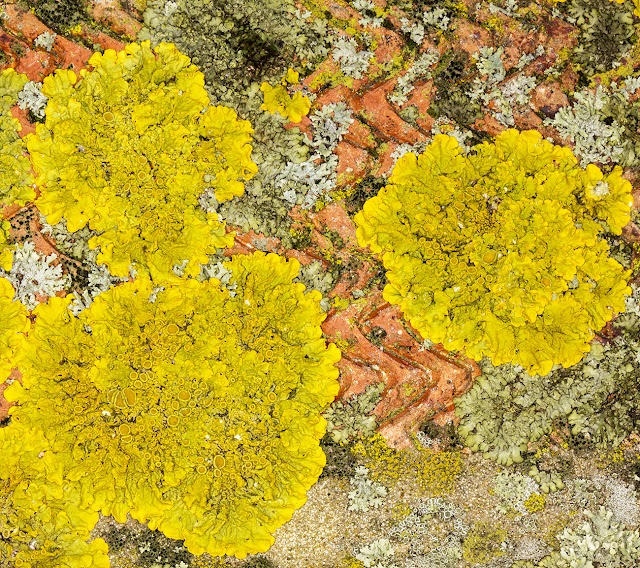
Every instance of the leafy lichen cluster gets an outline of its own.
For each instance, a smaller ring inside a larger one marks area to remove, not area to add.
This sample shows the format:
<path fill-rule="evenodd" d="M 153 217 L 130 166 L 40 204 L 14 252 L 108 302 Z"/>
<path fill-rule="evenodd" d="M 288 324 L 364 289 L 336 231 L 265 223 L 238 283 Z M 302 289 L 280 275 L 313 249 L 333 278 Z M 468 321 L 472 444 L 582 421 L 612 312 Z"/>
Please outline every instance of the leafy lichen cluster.
<path fill-rule="evenodd" d="M 326 460 L 318 444 L 327 424 L 319 414 L 338 391 L 336 362 L 340 353 L 334 345 L 326 348 L 318 325 L 324 317 L 318 308 L 318 293 L 303 294 L 302 284 L 291 284 L 299 265 L 272 254 L 235 257 L 227 266 L 237 285 L 232 293 L 215 279 L 200 283 L 190 279 L 154 294 L 151 281 L 140 279 L 105 291 L 79 316 L 71 316 L 67 308 L 71 298 L 54 298 L 33 310 L 38 319 L 13 360 L 23 374 L 22 384 L 14 383 L 6 392 L 7 400 L 18 400 L 10 427 L 45 432 L 45 444 L 39 448 L 58 467 L 58 475 L 38 482 L 52 494 L 73 483 L 82 510 L 103 512 L 124 523 L 127 514 L 172 538 L 185 539 L 185 546 L 193 553 L 245 555 L 266 550 L 274 542 L 270 534 L 306 500 L 306 491 L 318 477 Z"/>
<path fill-rule="evenodd" d="M 243 181 L 255 174 L 256 166 L 250 159 L 252 130 L 248 121 L 238 121 L 235 111 L 222 106 L 212 107 L 203 86 L 205 77 L 171 44 L 161 44 L 152 52 L 149 42 L 130 45 L 118 53 L 112 50 L 94 54 L 88 61 L 95 69 L 81 72 L 81 81 L 71 70 L 59 70 L 44 80 L 43 92 L 48 98 L 45 123 L 36 125 L 36 134 L 27 136 L 27 144 L 42 193 L 35 204 L 52 225 L 65 216 L 68 231 L 74 232 L 86 226 L 100 232 L 88 242 L 92 248 L 101 247 L 97 262 L 106 264 L 113 275 L 127 277 L 132 269 L 158 280 L 171 280 L 174 265 L 187 261 L 186 273 L 195 277 L 216 248 L 229 245 L 232 235 L 227 234 L 216 213 L 203 211 L 197 199 L 207 190 L 220 202 L 243 193 Z"/>
<path fill-rule="evenodd" d="M 589 567 L 594 566 L 605 568 L 616 568 L 622 566 L 634 566 L 640 556 L 640 533 L 636 530 L 628 530 L 622 525 L 612 521 L 613 513 L 600 506 L 597 512 L 585 511 L 585 515 L 589 520 L 576 529 L 566 529 L 556 536 L 560 545 L 560 549 L 543 558 L 539 563 L 528 561 L 518 561 L 514 564 L 514 568 L 573 568 L 579 566 Z"/>
<path fill-rule="evenodd" d="M 486 354 L 496 364 L 511 362 L 522 364 L 530 374 L 547 374 L 554 364 L 575 365 L 587 351 L 593 335 L 617 312 L 624 311 L 624 294 L 631 292 L 626 283 L 631 273 L 608 256 L 608 244 L 599 237 L 606 229 L 617 235 L 630 219 L 631 183 L 621 178 L 621 167 L 605 175 L 593 164 L 582 170 L 570 150 L 549 143 L 537 132 L 508 130 L 496 137 L 495 142 L 477 145 L 465 156 L 454 137 L 439 134 L 422 155 L 406 154 L 396 163 L 389 184 L 365 205 L 355 218 L 359 243 L 382 255 L 389 282 L 384 290 L 385 300 L 400 306 L 408 320 L 424 337 L 479 360 Z"/>
<path fill-rule="evenodd" d="M 381 394 L 384 389 L 384 382 L 377 385 L 368 385 L 364 392 L 353 396 L 346 400 L 337 400 L 322 414 L 327 421 L 327 433 L 335 443 L 344 444 L 348 441 L 358 437 L 368 438 L 374 435 L 376 424 L 376 417 L 371 413 L 380 400 Z"/>
<path fill-rule="evenodd" d="M 634 3 L 630 0 L 619 1 L 603 0 L 572 0 L 563 6 L 569 16 L 581 32 L 578 38 L 578 44 L 573 52 L 572 59 L 587 76 L 610 70 L 613 63 L 632 47 L 636 33 L 633 21 Z"/>
<path fill-rule="evenodd" d="M 640 102 L 629 100 L 631 94 L 640 86 L 637 78 L 627 78 L 621 88 L 614 82 L 607 88 L 599 86 L 592 92 L 585 90 L 573 92 L 573 105 L 560 108 L 553 118 L 545 120 L 545 124 L 553 126 L 565 138 L 574 144 L 574 152 L 584 167 L 590 163 L 616 163 L 624 167 L 634 166 L 640 154 L 640 135 L 638 131 Z"/>

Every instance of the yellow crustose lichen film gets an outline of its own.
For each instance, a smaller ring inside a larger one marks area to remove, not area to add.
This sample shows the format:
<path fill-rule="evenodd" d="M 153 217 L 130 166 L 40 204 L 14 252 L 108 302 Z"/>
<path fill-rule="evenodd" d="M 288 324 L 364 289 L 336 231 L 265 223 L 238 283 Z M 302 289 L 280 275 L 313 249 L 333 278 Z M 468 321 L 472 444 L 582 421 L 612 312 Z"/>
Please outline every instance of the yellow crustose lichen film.
<path fill-rule="evenodd" d="M 257 253 L 238 257 L 226 264 L 238 286 L 231 292 L 215 279 L 201 283 L 191 279 L 166 287 L 154 297 L 151 281 L 140 279 L 103 292 L 88 309 L 73 317 L 66 308 L 71 298 L 53 298 L 33 311 L 38 316 L 15 361 L 23 374 L 23 385 L 16 383 L 6 390 L 7 399 L 21 401 L 12 411 L 12 426 L 42 430 L 50 441 L 49 455 L 63 472 L 61 481 L 41 481 L 55 488 L 56 483 L 74 483 L 82 507 L 125 521 L 127 514 L 174 539 L 183 539 L 191 553 L 232 554 L 237 556 L 266 551 L 273 542 L 272 532 L 287 520 L 306 501 L 306 492 L 318 478 L 326 460 L 318 444 L 327 426 L 320 414 L 337 394 L 339 349 L 322 338 L 318 291 L 304 294 L 304 285 L 291 282 L 298 273 L 300 263 L 271 254 Z"/>
<path fill-rule="evenodd" d="M 359 243 L 382 255 L 389 282 L 383 293 L 388 302 L 399 305 L 411 323 L 423 336 L 452 350 L 460 350 L 476 360 L 487 354 L 495 365 L 511 362 L 523 365 L 531 373 L 547 374 L 554 364 L 573 365 L 588 351 L 590 338 L 617 312 L 624 310 L 624 294 L 631 293 L 627 283 L 630 273 L 608 255 L 608 243 L 599 237 L 605 228 L 617 235 L 630 218 L 631 186 L 617 166 L 607 175 L 591 164 L 583 171 L 569 149 L 552 145 L 537 132 L 508 130 L 496 137 L 494 143 L 482 143 L 464 155 L 455 138 L 439 134 L 422 155 L 407 154 L 398 160 L 388 185 L 367 202 L 355 218 Z"/>
<path fill-rule="evenodd" d="M 35 135 L 28 135 L 27 142 L 42 193 L 35 203 L 51 225 L 66 217 L 68 229 L 73 232 L 85 226 L 102 233 L 90 240 L 90 247 L 101 246 L 97 262 L 106 264 L 113 275 L 129 277 L 131 267 L 159 282 L 174 279 L 173 267 L 186 261 L 185 274 L 197 275 L 215 248 L 229 246 L 232 238 L 214 212 L 207 213 L 199 207 L 198 198 L 206 191 L 212 193 L 220 203 L 244 192 L 243 180 L 249 180 L 258 169 L 250 159 L 252 129 L 249 122 L 238 120 L 234 110 L 220 106 L 210 108 L 202 73 L 171 44 L 162 43 L 152 51 L 148 42 L 129 45 L 118 53 L 112 50 L 94 54 L 89 61 L 93 71 L 82 70 L 80 81 L 72 70 L 60 70 L 44 79 L 42 93 L 48 97 L 45 124 L 38 124 Z"/>

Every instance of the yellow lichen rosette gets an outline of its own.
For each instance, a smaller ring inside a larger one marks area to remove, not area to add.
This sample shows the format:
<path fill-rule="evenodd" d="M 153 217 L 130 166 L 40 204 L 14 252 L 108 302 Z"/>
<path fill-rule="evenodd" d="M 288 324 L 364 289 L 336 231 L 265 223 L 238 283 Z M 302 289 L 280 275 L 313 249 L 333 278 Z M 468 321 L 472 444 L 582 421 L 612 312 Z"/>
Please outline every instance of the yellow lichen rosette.
<path fill-rule="evenodd" d="M 323 340 L 320 324 L 324 317 L 319 307 L 319 292 L 303 293 L 304 285 L 292 282 L 299 270 L 299 262 L 260 252 L 235 258 L 224 266 L 232 273 L 232 282 L 224 288 L 217 279 L 202 282 L 192 279 L 159 291 L 147 280 L 126 283 L 101 294 L 88 309 L 73 317 L 67 308 L 71 298 L 54 298 L 36 308 L 37 320 L 22 347 L 19 365 L 24 377 L 22 386 L 12 385 L 8 396 L 21 402 L 12 414 L 20 423 L 44 431 L 66 476 L 75 482 L 83 505 L 124 522 L 127 514 L 174 539 L 183 539 L 191 553 L 238 556 L 265 551 L 274 543 L 271 534 L 306 501 L 306 492 L 317 480 L 326 462 L 318 443 L 327 426 L 321 413 L 337 394 L 339 349 Z"/>
<path fill-rule="evenodd" d="M 550 144 L 538 132 L 509 130 L 497 136 L 494 142 L 477 145 L 465 156 L 454 137 L 439 134 L 421 156 L 406 154 L 396 162 L 389 184 L 367 202 L 355 218 L 358 242 L 381 254 L 389 282 L 383 293 L 387 301 L 400 306 L 408 320 L 423 336 L 452 350 L 460 350 L 476 360 L 488 355 L 495 365 L 513 361 L 525 367 L 532 374 L 547 374 L 554 364 L 573 365 L 583 357 L 593 336 L 617 312 L 624 311 L 624 295 L 631 293 L 627 283 L 630 273 L 608 255 L 608 244 L 598 236 L 606 229 L 617 235 L 630 218 L 631 188 L 618 167 L 605 175 L 593 164 L 582 170 L 569 149 Z"/>
<path fill-rule="evenodd" d="M 109 49 L 93 55 L 89 61 L 93 71 L 81 70 L 79 81 L 72 70 L 60 70 L 44 79 L 42 91 L 48 98 L 45 124 L 37 124 L 35 135 L 29 135 L 27 142 L 42 193 L 35 203 L 51 225 L 66 217 L 68 229 L 73 232 L 87 225 L 100 233 L 88 242 L 92 248 L 100 247 L 98 262 L 106 264 L 112 274 L 122 277 L 130 276 L 130 268 L 159 282 L 177 279 L 173 267 L 180 265 L 188 277 L 197 275 L 215 248 L 231 245 L 233 234 L 225 234 L 224 225 L 215 212 L 205 212 L 199 205 L 199 197 L 208 191 L 220 202 L 243 194 L 244 182 L 256 173 L 257 167 L 250 159 L 252 129 L 248 121 L 238 120 L 234 110 L 224 107 L 211 107 L 204 86 L 204 76 L 173 44 L 161 43 L 152 51 L 148 42 L 130 44 L 118 53 Z"/>

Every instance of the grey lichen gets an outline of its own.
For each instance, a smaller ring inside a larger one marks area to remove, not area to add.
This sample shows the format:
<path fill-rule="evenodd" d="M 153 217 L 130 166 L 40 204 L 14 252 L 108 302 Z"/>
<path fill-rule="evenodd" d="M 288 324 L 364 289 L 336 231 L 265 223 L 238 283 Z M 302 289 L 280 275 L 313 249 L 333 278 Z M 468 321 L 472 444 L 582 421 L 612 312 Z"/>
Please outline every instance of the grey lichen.
<path fill-rule="evenodd" d="M 442 568 L 455 568 L 462 557 L 461 543 L 470 530 L 464 519 L 465 514 L 462 508 L 440 497 L 430 497 L 414 506 L 409 514 L 403 518 L 388 531 L 387 536 L 409 546 L 410 552 L 416 542 L 427 543 L 427 550 L 413 550 L 407 558 L 404 568 L 428 568 L 435 566 Z M 448 536 L 444 539 L 437 537 L 434 533 L 441 534 L 444 530 Z"/>
<path fill-rule="evenodd" d="M 352 78 L 361 79 L 368 69 L 374 53 L 366 49 L 358 49 L 358 44 L 355 39 L 348 37 L 342 37 L 334 42 L 334 49 L 332 57 L 340 66 L 340 70 L 347 76 Z"/>
<path fill-rule="evenodd" d="M 622 525 L 612 521 L 613 513 L 604 508 L 600 507 L 596 513 L 585 509 L 584 514 L 589 520 L 575 529 L 566 529 L 556 537 L 560 545 L 560 551 L 554 551 L 536 564 L 526 561 L 518 561 L 514 564 L 514 568 L 631 568 L 636 566 L 640 557 L 640 533 L 636 530 L 628 530 Z"/>
<path fill-rule="evenodd" d="M 379 28 L 382 24 L 385 18 L 385 14 L 383 9 L 378 7 L 372 0 L 353 0 L 352 7 L 359 12 L 359 24 L 366 27 Z"/>
<path fill-rule="evenodd" d="M 497 474 L 493 481 L 493 494 L 499 499 L 495 506 L 496 510 L 502 514 L 513 513 L 520 516 L 528 515 L 529 512 L 524 504 L 532 495 L 540 490 L 538 484 L 530 477 L 517 472 L 512 472 L 505 469 Z"/>
<path fill-rule="evenodd" d="M 598 86 L 595 92 L 584 90 L 574 93 L 571 107 L 562 107 L 552 119 L 546 119 L 545 124 L 553 127 L 565 138 L 574 143 L 574 153 L 579 157 L 582 168 L 591 163 L 619 163 L 625 167 L 634 163 L 640 150 L 640 137 L 636 132 L 633 136 L 633 131 L 638 125 L 638 104 L 628 102 L 628 93 L 616 88 L 608 89 Z"/>
<path fill-rule="evenodd" d="M 474 79 L 474 87 L 470 94 L 470 100 L 483 104 L 503 126 L 511 127 L 515 125 L 514 111 L 521 111 L 526 110 L 530 99 L 529 93 L 536 87 L 538 81 L 535 77 L 526 75 L 523 70 L 511 76 L 506 81 L 507 71 L 503 63 L 504 53 L 503 48 L 483 47 L 472 56 L 476 63 L 476 67 L 480 76 Z"/>
<path fill-rule="evenodd" d="M 48 98 L 41 92 L 42 87 L 42 83 L 37 83 L 33 81 L 28 81 L 23 88 L 18 94 L 18 106 L 23 110 L 28 109 L 36 119 L 43 119 L 45 116 L 45 109 L 47 105 Z"/>
<path fill-rule="evenodd" d="M 336 186 L 336 170 L 338 163 L 338 158 L 333 152 L 354 121 L 351 110 L 343 103 L 331 103 L 323 106 L 311 114 L 310 119 L 312 123 L 312 138 L 304 141 L 314 153 L 309 158 L 303 161 L 288 161 L 281 170 L 274 178 L 274 184 L 284 199 L 292 205 L 299 204 L 305 209 L 310 209 L 320 197 L 324 196 Z"/>
<path fill-rule="evenodd" d="M 75 298 L 68 308 L 76 315 L 88 307 L 97 295 L 115 285 L 126 280 L 115 276 L 111 275 L 105 266 L 97 264 L 97 256 L 100 248 L 91 249 L 88 244 L 89 239 L 97 234 L 86 226 L 72 234 L 66 229 L 66 222 L 64 218 L 57 224 L 51 225 L 46 222 L 45 217 L 41 215 L 42 233 L 47 235 L 55 241 L 57 250 L 71 260 L 66 260 L 60 256 L 61 266 L 65 266 L 68 277 L 67 288 L 73 291 Z"/>
<path fill-rule="evenodd" d="M 448 11 L 442 7 L 435 7 L 424 12 L 423 17 L 423 24 L 436 28 L 442 31 L 448 31 L 451 21 Z"/>
<path fill-rule="evenodd" d="M 398 78 L 395 88 L 388 96 L 388 100 L 392 103 L 398 106 L 404 105 L 408 101 L 408 96 L 414 89 L 414 83 L 419 79 L 427 79 L 431 78 L 431 67 L 436 64 L 439 58 L 439 52 L 434 49 L 430 49 L 416 57 L 415 61 L 410 65 L 405 73 Z"/>
<path fill-rule="evenodd" d="M 368 468 L 360 466 L 355 468 L 355 476 L 349 481 L 354 490 L 348 493 L 350 504 L 348 508 L 351 511 L 355 511 L 364 512 L 369 511 L 372 507 L 376 509 L 383 503 L 388 492 L 386 487 L 368 478 Z"/>
<path fill-rule="evenodd" d="M 16 291 L 14 301 L 20 301 L 30 310 L 34 309 L 39 302 L 36 298 L 36 294 L 47 296 L 54 296 L 57 292 L 65 289 L 68 284 L 68 278 L 63 272 L 62 268 L 55 254 L 42 255 L 35 251 L 34 242 L 28 241 L 22 245 L 18 244 L 14 247 L 12 268 L 8 272 L 0 268 L 0 276 L 10 281 Z"/>
<path fill-rule="evenodd" d="M 637 526 L 640 522 L 640 503 L 634 487 L 610 476 L 603 476 L 597 480 L 606 488 L 606 494 L 605 507 L 613 513 L 612 521 L 618 523 L 628 526 Z"/>
<path fill-rule="evenodd" d="M 55 42 L 57 35 L 56 33 L 52 33 L 45 31 L 36 37 L 34 43 L 35 47 L 39 47 L 43 48 L 48 52 L 50 52 Z"/>

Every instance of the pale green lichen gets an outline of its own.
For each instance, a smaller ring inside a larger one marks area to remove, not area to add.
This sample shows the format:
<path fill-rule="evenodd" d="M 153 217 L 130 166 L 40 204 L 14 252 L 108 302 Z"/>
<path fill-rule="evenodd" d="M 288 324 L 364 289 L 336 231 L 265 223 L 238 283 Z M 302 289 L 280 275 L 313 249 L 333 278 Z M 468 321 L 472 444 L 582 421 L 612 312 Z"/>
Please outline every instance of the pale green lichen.
<path fill-rule="evenodd" d="M 385 384 L 382 382 L 376 385 L 371 384 L 366 387 L 365 391 L 349 398 L 336 401 L 322 414 L 327 421 L 327 432 L 334 442 L 343 444 L 357 436 L 368 437 L 373 435 L 376 427 L 376 417 L 371 413 L 380 400 Z"/>
<path fill-rule="evenodd" d="M 520 462 L 529 442 L 534 442 L 551 431 L 553 420 L 565 420 L 574 435 L 587 436 L 592 444 L 601 448 L 616 446 L 636 428 L 635 412 L 640 381 L 640 318 L 638 306 L 638 289 L 633 286 L 634 294 L 626 299 L 627 311 L 614 322 L 614 328 L 624 332 L 607 344 L 594 343 L 583 361 L 567 369 L 555 368 L 546 376 L 531 377 L 520 367 L 506 364 L 496 367 L 484 360 L 480 365 L 484 373 L 475 380 L 473 387 L 460 398 L 455 399 L 457 416 L 461 418 L 458 433 L 472 450 L 483 452 L 485 457 L 507 465 Z M 556 480 L 544 478 L 545 483 L 557 485 Z"/>
<path fill-rule="evenodd" d="M 621 2 L 606 0 L 573 0 L 560 6 L 565 12 L 569 21 L 577 26 L 581 32 L 578 38 L 578 44 L 574 49 L 571 59 L 573 63 L 577 64 L 583 73 L 590 76 L 596 73 L 609 71 L 625 52 L 629 50 L 634 42 L 635 29 L 633 19 L 634 4 L 629 0 L 625 0 Z"/>
<path fill-rule="evenodd" d="M 587 510 L 583 513 L 588 517 L 589 521 L 574 529 L 566 529 L 556 536 L 560 544 L 560 551 L 554 551 L 536 564 L 529 561 L 517 561 L 512 568 L 627 568 L 636 566 L 640 553 L 640 533 L 636 530 L 628 530 L 622 525 L 612 521 L 613 512 L 600 507 L 596 513 Z"/>
<path fill-rule="evenodd" d="M 360 548 L 360 552 L 355 556 L 368 568 L 386 568 L 387 564 L 387 560 L 396 553 L 388 539 L 379 539 L 369 544 Z"/>
<path fill-rule="evenodd" d="M 376 509 L 383 503 L 388 492 L 386 487 L 368 478 L 368 468 L 360 466 L 355 469 L 355 476 L 349 481 L 354 490 L 348 493 L 350 504 L 348 508 L 351 511 L 355 511 L 364 512 L 369 511 L 372 507 Z"/>
<path fill-rule="evenodd" d="M 629 102 L 629 92 L 625 89 L 618 89 L 616 84 L 608 88 L 598 86 L 594 92 L 587 89 L 573 93 L 573 104 L 569 107 L 564 107 L 558 110 L 553 119 L 546 119 L 544 123 L 555 128 L 560 135 L 574 144 L 574 152 L 579 158 L 583 167 L 590 163 L 618 163 L 624 166 L 632 166 L 640 153 L 640 136 L 636 130 L 640 122 L 638 116 L 640 105 L 636 102 Z"/>

